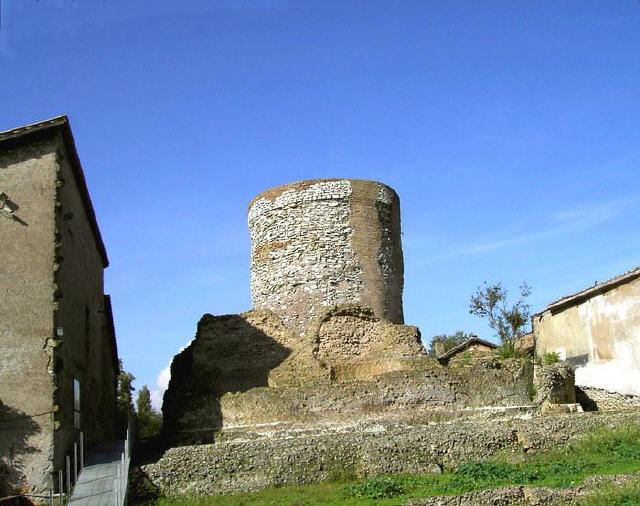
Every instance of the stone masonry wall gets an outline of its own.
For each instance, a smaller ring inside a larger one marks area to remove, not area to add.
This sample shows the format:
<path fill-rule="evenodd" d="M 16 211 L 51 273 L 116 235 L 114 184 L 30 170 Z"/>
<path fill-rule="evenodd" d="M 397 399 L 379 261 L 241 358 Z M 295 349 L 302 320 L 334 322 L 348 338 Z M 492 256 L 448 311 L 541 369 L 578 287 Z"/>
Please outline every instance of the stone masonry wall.
<path fill-rule="evenodd" d="M 427 355 L 421 341 L 421 336 L 417 327 L 393 324 L 387 321 L 378 319 L 370 308 L 353 305 L 344 305 L 326 309 L 323 315 L 315 322 L 309 333 L 315 342 L 314 355 L 324 362 L 334 365 L 348 362 L 368 360 L 368 358 L 381 359 L 388 362 L 398 358 L 414 358 Z"/>
<path fill-rule="evenodd" d="M 574 371 L 571 365 L 564 363 L 559 363 L 540 366 L 536 366 L 534 373 L 534 385 L 537 392 L 535 401 L 539 404 L 547 403 L 554 404 L 573 404 L 576 402 L 575 381 Z"/>
<path fill-rule="evenodd" d="M 559 446 L 588 434 L 600 427 L 616 427 L 637 422 L 637 414 L 632 412 L 602 414 L 562 415 L 524 419 L 479 421 L 456 421 L 448 423 L 410 425 L 392 422 L 357 423 L 331 427 L 316 427 L 305 430 L 284 430 L 266 426 L 262 432 L 228 434 L 214 444 L 171 448 L 156 462 L 143 466 L 137 476 L 139 481 L 131 486 L 135 490 L 144 481 L 162 495 L 202 495 L 250 491 L 266 487 L 318 482 L 346 476 L 364 477 L 394 473 L 437 473 L 454 468 L 463 461 L 486 459 L 499 452 L 534 453 Z"/>
<path fill-rule="evenodd" d="M 303 334 L 311 320 L 320 315 L 323 307 L 352 303 L 359 303 L 372 308 L 377 316 L 395 323 L 403 323 L 402 304 L 403 266 L 400 231 L 399 199 L 392 189 L 380 183 L 343 179 L 306 181 L 272 189 L 261 194 L 250 204 L 248 220 L 252 243 L 251 256 L 251 286 L 253 306 L 257 309 L 269 309 L 283 317 L 285 324 Z"/>
<path fill-rule="evenodd" d="M 263 424 L 304 426 L 347 421 L 384 418 L 428 420 L 471 415 L 487 406 L 515 407 L 530 404 L 531 364 L 521 361 L 485 361 L 465 367 L 449 368 L 426 356 L 416 328 L 378 320 L 369 309 L 351 305 L 331 308 L 301 338 L 283 324 L 278 316 L 269 310 L 254 310 L 240 315 L 204 316 L 199 323 L 196 338 L 174 360 L 171 367 L 171 380 L 163 402 L 164 433 L 173 445 L 215 441 L 222 431 L 235 427 L 258 427 Z"/>

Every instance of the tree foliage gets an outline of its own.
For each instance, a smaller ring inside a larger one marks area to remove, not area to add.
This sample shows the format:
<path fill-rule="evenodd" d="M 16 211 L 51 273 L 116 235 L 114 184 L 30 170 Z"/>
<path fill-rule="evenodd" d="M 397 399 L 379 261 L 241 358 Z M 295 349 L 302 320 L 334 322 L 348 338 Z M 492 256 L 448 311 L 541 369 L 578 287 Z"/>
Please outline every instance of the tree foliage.
<path fill-rule="evenodd" d="M 151 396 L 149 388 L 145 384 L 139 391 L 136 402 L 136 406 L 138 429 L 138 434 L 140 438 L 145 438 L 157 435 L 160 431 L 162 424 L 162 416 L 153 407 L 151 401 Z"/>
<path fill-rule="evenodd" d="M 455 347 L 465 342 L 472 337 L 472 334 L 468 334 L 461 330 L 458 331 L 450 335 L 444 334 L 433 336 L 427 353 L 434 358 L 438 356 L 437 350 L 438 344 L 442 343 L 442 352 L 446 352 Z"/>
<path fill-rule="evenodd" d="M 122 362 L 120 359 L 120 373 L 117 380 L 117 395 L 116 402 L 118 422 L 118 431 L 121 437 L 126 433 L 126 429 L 128 425 L 129 417 L 134 410 L 133 401 L 133 392 L 134 388 L 132 384 L 135 378 L 132 374 L 124 370 Z"/>
<path fill-rule="evenodd" d="M 515 354 L 515 342 L 527 333 L 530 320 L 530 307 L 527 301 L 532 289 L 524 282 L 519 288 L 520 296 L 516 302 L 510 305 L 508 301 L 508 294 L 500 282 L 490 285 L 485 282 L 471 297 L 469 308 L 471 314 L 487 319 L 489 325 L 495 332 L 501 343 L 501 353 L 511 356 Z"/>

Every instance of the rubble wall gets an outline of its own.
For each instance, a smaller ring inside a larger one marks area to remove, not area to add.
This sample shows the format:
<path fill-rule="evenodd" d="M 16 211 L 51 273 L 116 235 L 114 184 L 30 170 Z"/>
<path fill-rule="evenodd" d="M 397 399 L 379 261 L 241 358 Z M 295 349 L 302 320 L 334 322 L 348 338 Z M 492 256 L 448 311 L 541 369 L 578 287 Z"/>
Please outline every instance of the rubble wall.
<path fill-rule="evenodd" d="M 237 427 L 257 427 L 263 424 L 285 424 L 295 426 L 307 426 L 338 421 L 381 418 L 400 419 L 436 419 L 462 416 L 462 410 L 494 406 L 518 406 L 528 404 L 532 377 L 531 364 L 520 361 L 492 361 L 474 362 L 470 367 L 448 368 L 426 356 L 416 328 L 377 319 L 369 309 L 358 306 L 339 306 L 329 310 L 301 337 L 284 325 L 278 315 L 268 310 L 255 310 L 239 315 L 214 316 L 206 315 L 200 320 L 196 337 L 185 350 L 175 357 L 171 369 L 171 380 L 163 402 L 164 433 L 173 444 L 213 442 L 222 430 Z"/>
<path fill-rule="evenodd" d="M 322 481 L 396 473 L 437 473 L 454 468 L 463 461 L 485 459 L 500 452 L 522 452 L 533 453 L 564 445 L 572 440 L 589 434 L 600 427 L 616 427 L 637 422 L 635 412 L 602 414 L 558 415 L 525 419 L 478 421 L 457 421 L 449 423 L 411 425 L 391 422 L 357 423 L 318 427 L 306 430 L 281 430 L 276 427 L 267 427 L 261 432 L 229 434 L 214 444 L 187 446 L 169 449 L 158 461 L 143 466 L 137 478 L 142 477 L 160 493 L 168 496 L 222 494 L 257 490 L 265 487 L 310 483 Z"/>
<path fill-rule="evenodd" d="M 251 287 L 253 307 L 257 309 L 268 309 L 282 316 L 286 324 L 302 335 L 310 322 L 320 315 L 323 308 L 341 304 L 358 303 L 372 308 L 376 316 L 394 323 L 403 323 L 402 301 L 403 279 L 403 262 L 400 235 L 400 220 L 399 197 L 390 187 L 377 182 L 343 179 L 305 181 L 271 189 L 257 196 L 249 207 L 248 220 L 251 238 Z"/>

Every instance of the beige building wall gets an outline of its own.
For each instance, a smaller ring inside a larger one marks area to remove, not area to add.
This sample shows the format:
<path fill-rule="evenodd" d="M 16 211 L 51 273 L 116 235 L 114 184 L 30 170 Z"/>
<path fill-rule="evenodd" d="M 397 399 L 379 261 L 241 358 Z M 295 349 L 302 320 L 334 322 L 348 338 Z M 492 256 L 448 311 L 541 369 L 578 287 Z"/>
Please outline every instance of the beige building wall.
<path fill-rule="evenodd" d="M 16 492 L 40 492 L 52 486 L 52 476 L 64 467 L 65 456 L 73 454 L 73 445 L 82 430 L 88 445 L 116 437 L 116 404 L 115 385 L 118 369 L 115 339 L 111 331 L 110 308 L 106 308 L 103 283 L 103 269 L 108 264 L 66 119 L 61 118 L 47 124 L 33 135 L 0 138 L 0 192 L 5 193 L 19 208 L 12 213 L 0 212 L 0 495 Z M 80 383 L 80 405 L 74 405 L 74 379 Z M 75 421 L 73 411 L 79 406 Z"/>
<path fill-rule="evenodd" d="M 640 278 L 636 278 L 602 293 L 596 294 L 585 300 L 578 300 L 575 305 L 561 307 L 554 312 L 553 308 L 533 317 L 533 329 L 538 353 L 557 352 L 562 358 L 576 367 L 576 385 L 588 386 L 626 394 L 640 395 Z"/>
<path fill-rule="evenodd" d="M 114 357 L 107 321 L 108 316 L 104 301 L 103 270 L 103 260 L 96 245 L 96 240 L 80 192 L 70 165 L 69 154 L 61 147 L 58 169 L 58 191 L 56 209 L 58 246 L 56 250 L 56 283 L 57 287 L 55 320 L 56 326 L 62 333 L 62 344 L 57 350 L 57 402 L 61 408 L 57 419 L 60 423 L 56 444 L 56 467 L 62 466 L 65 454 L 78 436 L 78 431 L 82 430 L 88 445 L 114 437 L 116 424 L 115 387 L 117 364 Z M 74 378 L 80 384 L 80 398 L 79 427 L 74 427 Z"/>
<path fill-rule="evenodd" d="M 53 269 L 56 144 L 52 142 L 41 142 L 25 148 L 3 150 L 0 154 L 0 191 L 5 193 L 20 207 L 14 214 L 17 219 L 8 214 L 0 213 L 0 475 L 0 488 L 22 483 L 25 491 L 33 487 L 42 488 L 47 485 L 47 471 L 53 456 L 53 366 L 51 360 L 54 341 L 53 298 L 54 274 Z"/>

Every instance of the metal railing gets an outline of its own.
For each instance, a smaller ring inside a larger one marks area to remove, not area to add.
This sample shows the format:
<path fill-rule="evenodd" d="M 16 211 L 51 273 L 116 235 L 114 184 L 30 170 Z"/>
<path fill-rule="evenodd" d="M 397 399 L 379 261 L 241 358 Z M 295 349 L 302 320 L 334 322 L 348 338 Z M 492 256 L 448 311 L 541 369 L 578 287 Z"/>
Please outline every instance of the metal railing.
<path fill-rule="evenodd" d="M 133 432 L 133 417 L 130 417 L 127 429 L 126 436 L 124 443 L 124 449 L 121 454 L 120 461 L 117 468 L 116 478 L 114 479 L 113 488 L 115 506 L 126 506 L 127 500 L 128 480 L 128 476 L 131 454 L 131 447 Z"/>
<path fill-rule="evenodd" d="M 70 455 L 65 455 L 65 467 L 57 472 L 58 486 L 58 493 L 54 495 L 53 486 L 49 492 L 48 502 L 49 506 L 54 506 L 57 501 L 58 506 L 63 506 L 68 503 L 80 473 L 84 467 L 85 453 L 85 444 L 83 431 L 79 432 L 79 439 L 73 442 L 73 462 Z M 56 475 L 55 471 L 52 477 L 53 479 Z"/>

